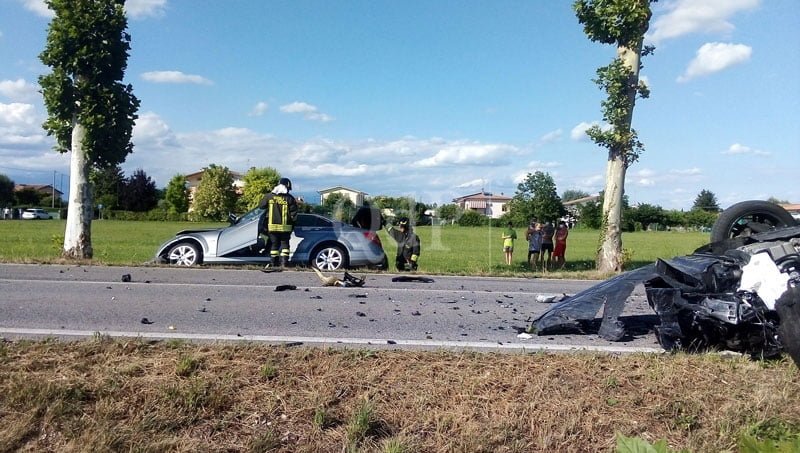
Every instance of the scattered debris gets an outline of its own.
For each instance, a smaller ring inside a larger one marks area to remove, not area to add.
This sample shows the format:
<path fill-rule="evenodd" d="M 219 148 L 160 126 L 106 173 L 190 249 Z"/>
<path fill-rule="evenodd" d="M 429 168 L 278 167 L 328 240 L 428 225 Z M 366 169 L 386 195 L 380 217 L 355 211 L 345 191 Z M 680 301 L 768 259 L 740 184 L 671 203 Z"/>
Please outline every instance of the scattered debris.
<path fill-rule="evenodd" d="M 274 290 L 275 291 L 279 292 L 280 291 L 295 290 L 297 289 L 296 285 L 292 285 L 286 284 L 288 285 L 277 285 Z"/>
<path fill-rule="evenodd" d="M 149 325 L 154 323 L 147 318 L 145 317 L 140 320 L 141 324 Z"/>
<path fill-rule="evenodd" d="M 356 316 L 361 317 L 366 317 L 366 314 L 363 312 L 357 311 L 356 314 Z"/>
<path fill-rule="evenodd" d="M 414 282 L 429 283 L 433 283 L 434 279 L 428 277 L 416 276 L 398 276 L 392 278 L 391 282 Z"/>
<path fill-rule="evenodd" d="M 322 282 L 323 286 L 355 287 L 363 287 L 367 276 L 356 277 L 346 271 L 345 271 L 342 279 L 338 279 L 337 277 L 329 276 L 324 275 L 320 270 L 313 266 L 312 268 L 318 276 Z"/>
<path fill-rule="evenodd" d="M 170 330 L 176 330 L 176 327 L 173 325 L 169 325 L 168 328 Z"/>
<path fill-rule="evenodd" d="M 551 295 L 546 295 L 540 294 L 536 296 L 536 302 L 543 303 L 551 303 L 555 301 L 556 297 L 557 296 Z"/>
<path fill-rule="evenodd" d="M 121 278 L 121 281 L 124 282 L 131 282 L 131 275 L 129 274 L 123 274 Z"/>
<path fill-rule="evenodd" d="M 524 332 L 517 335 L 517 338 L 524 340 L 528 340 L 533 338 L 534 337 L 530 334 Z"/>
<path fill-rule="evenodd" d="M 418 311 L 412 311 L 411 314 L 413 316 L 421 316 L 421 313 Z"/>
<path fill-rule="evenodd" d="M 347 296 L 351 298 L 366 298 L 368 297 L 367 294 L 351 294 Z"/>

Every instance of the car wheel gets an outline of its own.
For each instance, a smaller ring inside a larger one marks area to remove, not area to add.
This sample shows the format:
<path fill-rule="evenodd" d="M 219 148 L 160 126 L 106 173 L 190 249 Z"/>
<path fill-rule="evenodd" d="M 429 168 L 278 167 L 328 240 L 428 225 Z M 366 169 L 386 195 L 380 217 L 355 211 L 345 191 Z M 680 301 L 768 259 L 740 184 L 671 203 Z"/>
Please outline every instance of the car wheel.
<path fill-rule="evenodd" d="M 734 204 L 722 212 L 712 227 L 711 242 L 715 242 L 738 237 L 748 236 L 780 227 L 793 226 L 796 222 L 790 213 L 774 203 L 758 200 L 751 200 Z"/>
<path fill-rule="evenodd" d="M 167 254 L 167 261 L 170 265 L 191 267 L 199 264 L 201 259 L 201 253 L 198 246 L 189 242 L 181 242 L 171 247 Z"/>
<path fill-rule="evenodd" d="M 333 271 L 345 268 L 347 264 L 347 260 L 346 255 L 342 248 L 337 246 L 326 246 L 317 250 L 312 255 L 311 265 L 321 270 L 329 271 Z"/>

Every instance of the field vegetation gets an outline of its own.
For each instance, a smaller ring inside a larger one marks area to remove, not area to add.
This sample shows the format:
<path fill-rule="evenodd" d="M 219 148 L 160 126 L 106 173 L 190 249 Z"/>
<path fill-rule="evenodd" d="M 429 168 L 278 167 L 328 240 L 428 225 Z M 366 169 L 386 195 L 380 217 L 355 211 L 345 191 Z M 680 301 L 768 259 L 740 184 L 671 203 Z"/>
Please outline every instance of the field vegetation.
<path fill-rule="evenodd" d="M 664 441 L 671 451 L 720 452 L 747 451 L 796 451 L 800 444 L 800 375 L 789 361 L 755 362 L 742 357 L 670 355 L 525 354 L 293 348 L 251 344 L 235 345 L 111 340 L 101 337 L 77 343 L 41 342 L 0 343 L 0 451 L 114 451 L 373 452 L 478 452 L 649 451 L 617 448 L 618 440 L 633 437 L 641 444 Z"/>
<path fill-rule="evenodd" d="M 502 229 L 488 226 L 466 227 L 452 226 L 422 226 L 416 228 L 423 245 L 420 261 L 420 272 L 435 274 L 524 276 L 533 275 L 525 263 L 527 256 L 527 243 L 524 239 L 524 229 L 517 229 L 519 239 L 515 243 L 514 264 L 509 267 L 504 264 L 501 236 Z M 221 223 L 170 222 L 100 220 L 92 222 L 93 263 L 111 265 L 141 265 L 151 261 L 158 246 L 182 229 L 226 226 Z M 0 237 L 5 238 L 0 249 L 0 262 L 60 263 L 65 222 L 56 220 L 44 221 L 0 220 Z M 641 231 L 623 234 L 623 241 L 628 267 L 632 268 L 651 263 L 660 257 L 668 258 L 688 254 L 708 241 L 708 233 L 668 231 Z M 594 259 L 599 237 L 598 230 L 574 229 L 570 233 L 567 252 L 567 263 L 563 271 L 547 273 L 549 277 L 593 278 Z M 383 231 L 380 235 L 387 256 L 393 257 L 397 248 L 393 240 Z"/>

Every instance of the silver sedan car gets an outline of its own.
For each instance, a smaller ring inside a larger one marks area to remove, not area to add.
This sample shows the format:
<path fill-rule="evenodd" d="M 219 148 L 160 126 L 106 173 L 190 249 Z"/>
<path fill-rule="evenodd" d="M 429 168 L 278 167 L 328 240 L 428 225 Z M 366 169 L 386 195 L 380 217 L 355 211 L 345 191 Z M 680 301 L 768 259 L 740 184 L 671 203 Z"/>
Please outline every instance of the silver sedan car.
<path fill-rule="evenodd" d="M 366 208 L 359 211 L 352 225 L 314 214 L 299 214 L 290 241 L 290 265 L 311 266 L 328 271 L 365 266 L 376 268 L 387 268 L 387 259 L 376 231 L 381 226 L 380 215 Z M 271 261 L 268 245 L 261 233 L 265 210 L 255 209 L 239 217 L 232 217 L 230 226 L 224 228 L 189 230 L 181 231 L 160 246 L 155 256 L 157 262 L 180 266 L 196 266 L 202 264 L 264 264 Z"/>

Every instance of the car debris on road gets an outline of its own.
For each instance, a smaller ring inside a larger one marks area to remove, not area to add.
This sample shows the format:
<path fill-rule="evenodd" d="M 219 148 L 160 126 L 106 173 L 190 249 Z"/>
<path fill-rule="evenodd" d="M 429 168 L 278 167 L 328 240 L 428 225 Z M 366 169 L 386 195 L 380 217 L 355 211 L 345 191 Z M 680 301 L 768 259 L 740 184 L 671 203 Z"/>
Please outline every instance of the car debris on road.
<path fill-rule="evenodd" d="M 655 328 L 656 339 L 665 350 L 695 351 L 720 348 L 749 354 L 754 357 L 773 358 L 786 351 L 800 367 L 800 226 L 788 226 L 746 236 L 730 238 L 704 246 L 688 256 L 658 260 L 653 264 L 621 274 L 563 300 L 532 322 L 530 332 L 540 335 L 569 331 L 590 331 L 596 316 L 602 307 L 602 319 L 597 333 L 603 338 L 612 341 L 621 341 L 630 336 L 620 318 L 628 299 L 636 286 L 643 283 L 649 305 L 655 312 L 660 322 Z"/>

